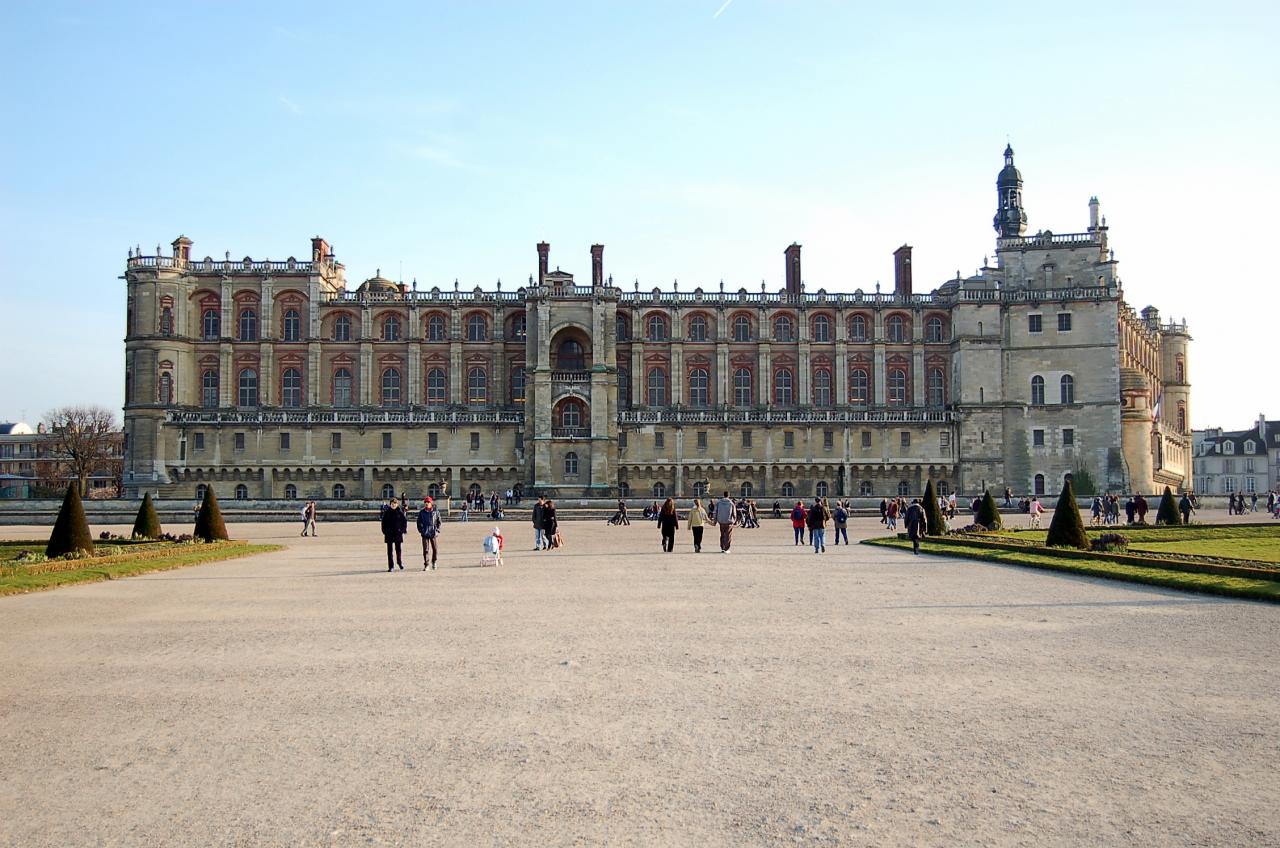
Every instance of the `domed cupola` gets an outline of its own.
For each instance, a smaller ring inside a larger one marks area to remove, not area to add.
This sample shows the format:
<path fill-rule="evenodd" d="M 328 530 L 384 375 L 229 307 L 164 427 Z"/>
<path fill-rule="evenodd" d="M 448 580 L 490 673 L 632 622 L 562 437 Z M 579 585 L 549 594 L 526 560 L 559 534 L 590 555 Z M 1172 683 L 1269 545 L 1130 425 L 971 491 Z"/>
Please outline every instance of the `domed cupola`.
<path fill-rule="evenodd" d="M 1025 233 L 1027 222 L 1027 216 L 1023 207 L 1021 193 L 1023 181 L 1021 174 L 1014 164 L 1014 154 L 1011 145 L 1007 145 L 1004 155 L 1004 165 L 997 178 L 998 208 L 993 221 L 994 228 L 1002 238 L 1017 237 Z"/>
<path fill-rule="evenodd" d="M 357 292 L 364 293 L 398 293 L 399 289 L 397 285 L 392 281 L 381 276 L 379 268 L 375 276 L 364 281 L 359 287 Z"/>

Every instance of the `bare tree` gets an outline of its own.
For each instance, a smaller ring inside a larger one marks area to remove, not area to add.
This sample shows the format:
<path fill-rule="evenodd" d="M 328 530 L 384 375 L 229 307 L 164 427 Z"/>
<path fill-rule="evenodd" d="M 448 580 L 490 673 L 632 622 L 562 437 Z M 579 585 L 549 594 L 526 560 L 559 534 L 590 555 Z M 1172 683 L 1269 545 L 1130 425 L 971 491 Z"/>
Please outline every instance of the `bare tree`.
<path fill-rule="evenodd" d="M 113 411 L 99 406 L 68 406 L 52 410 L 45 416 L 46 434 L 45 446 L 47 450 L 46 462 L 62 467 L 66 477 L 75 477 L 82 497 L 87 496 L 89 479 L 96 474 L 111 474 L 113 479 L 120 475 L 116 467 L 122 464 L 119 450 L 121 437 Z"/>

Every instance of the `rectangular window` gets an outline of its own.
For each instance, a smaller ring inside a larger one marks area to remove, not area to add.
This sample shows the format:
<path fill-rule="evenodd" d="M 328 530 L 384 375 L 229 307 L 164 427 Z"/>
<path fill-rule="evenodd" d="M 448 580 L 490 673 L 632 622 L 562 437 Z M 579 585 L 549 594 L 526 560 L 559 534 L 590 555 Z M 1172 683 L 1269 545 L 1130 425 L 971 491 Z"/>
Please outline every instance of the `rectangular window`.
<path fill-rule="evenodd" d="M 654 433 L 654 448 L 660 450 L 665 448 L 665 434 L 660 431 Z"/>
<path fill-rule="evenodd" d="M 1223 472 L 1229 474 L 1234 472 L 1234 460 L 1230 459 L 1224 459 L 1222 468 Z"/>
<path fill-rule="evenodd" d="M 239 451 L 245 451 L 245 433 L 241 432 L 234 433 L 234 450 Z"/>
<path fill-rule="evenodd" d="M 1074 445 L 1074 428 L 1064 428 L 1062 432 L 1062 445 L 1068 447 Z"/>
<path fill-rule="evenodd" d="M 337 451 L 342 449 L 342 434 L 339 432 L 331 433 L 331 450 Z"/>
<path fill-rule="evenodd" d="M 1045 445 L 1045 431 L 1042 429 L 1033 429 L 1032 434 L 1032 440 L 1033 446 L 1042 447 Z"/>
<path fill-rule="evenodd" d="M 708 435 L 707 431 L 697 431 L 696 438 L 696 445 L 699 450 L 706 450 L 708 446 Z"/>
<path fill-rule="evenodd" d="M 867 449 L 871 448 L 872 444 L 872 435 L 870 431 L 861 431 L 861 444 L 862 448 Z"/>
<path fill-rule="evenodd" d="M 784 448 L 789 449 L 794 449 L 794 431 L 784 431 Z"/>
<path fill-rule="evenodd" d="M 832 450 L 834 446 L 834 432 L 831 430 L 823 430 L 823 445 L 825 450 Z"/>
<path fill-rule="evenodd" d="M 1245 473 L 1250 473 L 1250 474 L 1254 472 L 1254 461 L 1251 457 L 1244 460 L 1244 469 Z"/>
<path fill-rule="evenodd" d="M 742 448 L 752 448 L 752 431 L 748 430 L 744 430 L 742 433 Z"/>
<path fill-rule="evenodd" d="M 1042 315 L 1038 314 L 1032 314 L 1028 316 L 1028 331 L 1031 333 L 1042 333 Z"/>
<path fill-rule="evenodd" d="M 438 449 L 438 433 L 432 432 L 428 432 L 427 446 L 429 451 L 434 451 Z"/>
<path fill-rule="evenodd" d="M 623 430 L 619 432 L 619 448 L 626 448 L 628 441 L 628 436 L 627 431 Z"/>
<path fill-rule="evenodd" d="M 204 440 L 204 432 L 195 432 L 193 435 L 193 449 L 196 451 L 202 451 L 205 449 Z"/>
<path fill-rule="evenodd" d="M 1058 313 L 1057 317 L 1058 321 L 1058 332 L 1069 332 L 1072 328 L 1072 313 Z"/>
<path fill-rule="evenodd" d="M 911 448 L 911 435 L 910 431 L 901 431 L 900 436 L 900 444 L 903 449 Z"/>
<path fill-rule="evenodd" d="M 289 451 L 291 446 L 291 434 L 286 432 L 279 433 L 279 443 L 281 451 Z"/>
<path fill-rule="evenodd" d="M 951 451 L 951 431 L 944 430 L 939 432 L 939 452 L 943 455 L 950 455 Z"/>
<path fill-rule="evenodd" d="M 524 435 L 523 431 L 517 431 L 515 434 L 515 449 L 518 451 L 524 451 Z"/>
<path fill-rule="evenodd" d="M 391 450 L 392 446 L 392 434 L 389 432 L 382 432 L 382 450 Z"/>
<path fill-rule="evenodd" d="M 476 432 L 472 432 L 470 435 L 470 449 L 477 452 L 480 448 L 480 433 Z"/>

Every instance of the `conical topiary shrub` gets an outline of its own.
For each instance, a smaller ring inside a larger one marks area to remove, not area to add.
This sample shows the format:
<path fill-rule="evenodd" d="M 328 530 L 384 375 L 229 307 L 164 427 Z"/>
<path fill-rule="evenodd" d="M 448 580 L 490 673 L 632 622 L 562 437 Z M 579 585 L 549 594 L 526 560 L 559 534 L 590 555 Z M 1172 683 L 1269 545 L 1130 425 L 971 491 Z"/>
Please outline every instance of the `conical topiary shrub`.
<path fill-rule="evenodd" d="M 1047 535 L 1046 545 L 1050 547 L 1070 547 L 1080 549 L 1088 549 L 1090 545 L 1076 500 L 1071 480 L 1067 479 L 1056 506 L 1052 522 Z"/>
<path fill-rule="evenodd" d="M 86 519 L 77 485 L 73 482 L 68 487 L 63 503 L 55 522 L 46 550 L 46 556 L 52 558 L 79 551 L 90 553 L 94 551 L 93 539 Z"/>
<path fill-rule="evenodd" d="M 212 486 L 205 488 L 205 495 L 198 514 L 193 534 L 195 538 L 208 542 L 229 539 L 224 520 L 220 511 Z"/>
<path fill-rule="evenodd" d="M 989 490 L 985 490 L 976 517 L 976 523 L 994 531 L 1002 528 L 1002 520 L 998 508 Z"/>
<path fill-rule="evenodd" d="M 924 510 L 927 526 L 926 535 L 938 536 L 944 535 L 946 531 L 946 523 L 939 506 L 933 482 L 930 480 L 927 484 L 924 497 Z"/>
<path fill-rule="evenodd" d="M 1166 486 L 1161 500 L 1156 519 L 1156 525 L 1178 525 L 1182 524 L 1177 502 L 1169 486 Z"/>
<path fill-rule="evenodd" d="M 131 535 L 133 539 L 157 539 L 161 536 L 162 530 L 154 505 L 149 493 L 146 493 L 137 514 Z"/>

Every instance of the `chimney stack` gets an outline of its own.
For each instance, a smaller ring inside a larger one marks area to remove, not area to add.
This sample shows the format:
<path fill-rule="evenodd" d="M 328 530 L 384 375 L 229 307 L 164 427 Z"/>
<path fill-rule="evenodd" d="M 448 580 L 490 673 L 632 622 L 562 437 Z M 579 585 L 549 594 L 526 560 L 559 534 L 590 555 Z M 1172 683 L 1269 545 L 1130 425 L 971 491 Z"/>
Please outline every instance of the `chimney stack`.
<path fill-rule="evenodd" d="M 312 239 L 312 262 L 323 262 L 331 253 L 331 248 L 327 241 L 322 238 L 317 236 Z"/>
<path fill-rule="evenodd" d="M 895 296 L 906 300 L 912 296 L 912 247 L 904 244 L 894 252 L 895 266 Z"/>
<path fill-rule="evenodd" d="M 801 293 L 801 246 L 794 242 L 784 251 L 785 261 L 785 267 L 786 293 L 790 296 L 799 297 Z"/>
<path fill-rule="evenodd" d="M 599 244 L 593 244 L 590 249 L 592 260 L 592 286 L 598 288 L 604 286 L 603 265 L 603 254 L 604 246 Z"/>
<path fill-rule="evenodd" d="M 1100 225 L 1100 205 L 1097 196 L 1092 196 L 1089 202 L 1089 232 L 1097 230 Z"/>
<path fill-rule="evenodd" d="M 538 285 L 545 285 L 545 278 L 549 269 L 548 265 L 549 261 L 549 243 L 544 241 L 537 244 L 537 249 L 539 258 L 538 263 Z"/>
<path fill-rule="evenodd" d="M 184 235 L 181 235 L 172 242 L 173 253 L 174 259 L 180 262 L 188 262 L 190 259 L 190 248 L 193 242 Z"/>

